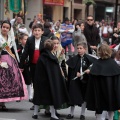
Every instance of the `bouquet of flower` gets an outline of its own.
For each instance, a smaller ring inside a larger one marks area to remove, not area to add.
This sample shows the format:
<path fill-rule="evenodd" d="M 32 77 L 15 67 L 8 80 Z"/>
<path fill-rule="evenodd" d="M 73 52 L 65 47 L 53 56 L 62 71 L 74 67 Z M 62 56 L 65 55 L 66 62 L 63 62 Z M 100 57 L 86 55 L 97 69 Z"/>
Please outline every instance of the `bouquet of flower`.
<path fill-rule="evenodd" d="M 6 41 L 5 43 L 3 43 L 2 47 L 15 59 L 15 56 L 12 52 L 10 48 L 7 43 Z"/>

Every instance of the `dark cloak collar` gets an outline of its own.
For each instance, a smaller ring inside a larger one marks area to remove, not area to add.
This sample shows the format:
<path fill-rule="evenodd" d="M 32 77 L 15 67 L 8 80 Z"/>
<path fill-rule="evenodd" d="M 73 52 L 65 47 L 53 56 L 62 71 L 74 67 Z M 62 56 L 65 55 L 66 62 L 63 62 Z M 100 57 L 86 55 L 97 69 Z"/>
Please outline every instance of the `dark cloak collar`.
<path fill-rule="evenodd" d="M 41 56 L 42 56 L 50 60 L 56 62 L 54 63 L 58 63 L 58 61 L 57 57 L 52 54 L 51 51 L 48 50 L 44 48 L 44 49 L 41 50 Z"/>
<path fill-rule="evenodd" d="M 119 68 L 118 64 L 115 62 L 116 61 L 111 58 L 105 59 L 101 59 L 101 58 L 97 60 L 93 65 L 91 69 L 90 74 L 94 75 L 109 76 L 120 75 L 120 66 Z"/>
<path fill-rule="evenodd" d="M 77 55 L 71 58 L 67 61 L 66 62 L 67 65 L 71 68 L 75 68 L 81 57 L 80 55 Z M 92 63 L 96 61 L 96 58 L 93 57 L 87 54 L 84 54 L 83 57 L 87 57 L 85 58 L 90 59 L 88 60 Z"/>

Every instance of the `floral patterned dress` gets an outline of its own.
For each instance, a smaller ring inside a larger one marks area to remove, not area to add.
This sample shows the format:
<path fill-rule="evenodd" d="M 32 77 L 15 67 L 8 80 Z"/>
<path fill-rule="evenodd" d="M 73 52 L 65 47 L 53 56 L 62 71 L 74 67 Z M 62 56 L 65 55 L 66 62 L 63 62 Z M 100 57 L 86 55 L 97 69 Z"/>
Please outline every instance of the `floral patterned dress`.
<path fill-rule="evenodd" d="M 19 68 L 18 63 L 13 54 L 11 51 L 11 48 L 14 47 L 13 41 L 12 41 L 10 36 L 8 36 L 8 39 L 6 43 L 6 41 L 2 35 L 0 35 L 0 51 L 1 49 L 0 53 L 1 51 L 0 59 L 1 63 L 6 63 L 7 67 L 1 64 L 0 67 L 0 102 L 7 102 L 19 100 L 27 99 L 27 91 L 24 81 L 23 77 Z"/>

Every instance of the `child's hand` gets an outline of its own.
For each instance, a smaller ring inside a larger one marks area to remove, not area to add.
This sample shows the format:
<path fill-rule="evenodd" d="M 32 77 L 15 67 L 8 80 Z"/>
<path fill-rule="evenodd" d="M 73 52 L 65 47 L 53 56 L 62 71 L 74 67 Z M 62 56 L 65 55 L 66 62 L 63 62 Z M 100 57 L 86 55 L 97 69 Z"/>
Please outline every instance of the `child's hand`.
<path fill-rule="evenodd" d="M 62 56 L 65 52 L 64 47 L 61 52 L 61 54 Z"/>
<path fill-rule="evenodd" d="M 64 31 L 64 32 L 68 32 L 68 29 Z"/>
<path fill-rule="evenodd" d="M 78 25 L 76 25 L 76 28 L 79 29 L 81 27 Z"/>
<path fill-rule="evenodd" d="M 89 74 L 90 72 L 90 70 L 88 69 L 84 71 L 85 73 Z"/>
<path fill-rule="evenodd" d="M 81 75 L 78 71 L 77 73 L 77 77 L 80 77 Z"/>
<path fill-rule="evenodd" d="M 115 33 L 118 29 L 116 28 L 114 28 Z"/>
<path fill-rule="evenodd" d="M 118 34 L 114 33 L 114 35 L 113 36 L 117 38 L 118 38 Z"/>

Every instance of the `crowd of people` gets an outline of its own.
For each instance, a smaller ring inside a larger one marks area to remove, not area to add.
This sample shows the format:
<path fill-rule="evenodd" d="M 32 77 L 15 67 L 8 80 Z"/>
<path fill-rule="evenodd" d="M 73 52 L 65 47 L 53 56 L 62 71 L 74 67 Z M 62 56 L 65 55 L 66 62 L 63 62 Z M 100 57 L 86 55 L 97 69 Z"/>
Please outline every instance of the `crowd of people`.
<path fill-rule="evenodd" d="M 30 30 L 29 33 L 21 17 L 16 17 L 11 20 L 5 20 L 1 23 L 0 38 L 0 95 L 0 111 L 8 111 L 5 104 L 7 102 L 14 101 L 19 102 L 22 100 L 28 100 L 34 104 L 29 110 L 34 110 L 32 118 L 34 119 L 38 119 L 38 112 L 40 112 L 40 109 L 45 109 L 45 115 L 49 115 L 51 120 L 61 120 L 60 115 L 57 111 L 59 109 L 64 109 L 70 107 L 70 113 L 66 117 L 66 119 L 74 119 L 74 110 L 76 105 L 81 106 L 80 120 L 85 120 L 85 112 L 86 108 L 91 111 L 95 111 L 96 120 L 118 120 L 118 115 L 120 107 L 120 41 L 120 22 L 118 22 L 117 27 L 113 27 L 113 23 L 109 24 L 103 20 L 100 22 L 95 22 L 93 16 L 89 15 L 85 21 L 79 20 L 75 20 L 72 22 L 66 17 L 62 23 L 61 20 L 54 22 L 44 21 L 39 13 L 29 25 Z"/>

